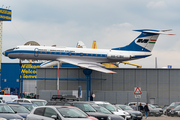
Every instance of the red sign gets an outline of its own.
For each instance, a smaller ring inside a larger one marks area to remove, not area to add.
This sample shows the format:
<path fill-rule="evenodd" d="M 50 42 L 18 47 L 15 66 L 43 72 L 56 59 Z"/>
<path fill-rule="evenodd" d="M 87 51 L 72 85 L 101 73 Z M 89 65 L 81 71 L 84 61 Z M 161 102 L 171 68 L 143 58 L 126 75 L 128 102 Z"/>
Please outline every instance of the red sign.
<path fill-rule="evenodd" d="M 135 88 L 134 94 L 137 95 L 142 94 L 141 89 L 142 88 L 136 87 Z"/>

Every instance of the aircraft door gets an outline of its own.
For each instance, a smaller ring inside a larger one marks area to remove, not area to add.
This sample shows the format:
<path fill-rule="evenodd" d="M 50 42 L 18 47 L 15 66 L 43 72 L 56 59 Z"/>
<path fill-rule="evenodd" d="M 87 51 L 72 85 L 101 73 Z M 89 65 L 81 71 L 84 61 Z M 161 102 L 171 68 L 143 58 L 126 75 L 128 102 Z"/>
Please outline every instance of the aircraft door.
<path fill-rule="evenodd" d="M 38 57 L 39 53 L 38 51 L 40 50 L 37 48 L 35 48 L 34 51 L 35 51 L 34 54 L 35 57 Z"/>

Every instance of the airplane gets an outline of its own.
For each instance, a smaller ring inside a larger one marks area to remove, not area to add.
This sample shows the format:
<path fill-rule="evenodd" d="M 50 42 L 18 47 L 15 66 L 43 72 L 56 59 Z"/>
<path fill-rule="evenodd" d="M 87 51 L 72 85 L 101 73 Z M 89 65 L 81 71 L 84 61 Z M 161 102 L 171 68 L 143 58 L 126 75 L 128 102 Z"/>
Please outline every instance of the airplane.
<path fill-rule="evenodd" d="M 15 47 L 11 49 L 9 49 L 3 52 L 3 55 L 10 58 L 11 59 L 18 59 L 23 60 L 27 59 L 38 60 L 49 60 L 45 63 L 41 64 L 41 68 L 42 67 L 52 66 L 52 64 L 57 64 L 57 62 L 63 63 L 63 62 L 72 64 L 80 67 L 97 71 L 105 73 L 115 74 L 116 72 L 113 71 L 108 69 L 104 68 L 104 65 L 98 63 L 119 62 L 133 60 L 144 58 L 151 56 L 151 52 L 160 34 L 173 35 L 175 34 L 167 33 L 165 32 L 171 30 L 160 30 L 146 29 L 142 29 L 140 30 L 133 30 L 142 33 L 136 38 L 128 45 L 123 47 L 119 47 L 108 49 L 100 49 L 82 48 L 84 49 L 79 48 L 67 47 L 45 46 L 30 46 L 24 45 Z M 53 63 L 49 61 L 54 61 L 54 63 Z"/>

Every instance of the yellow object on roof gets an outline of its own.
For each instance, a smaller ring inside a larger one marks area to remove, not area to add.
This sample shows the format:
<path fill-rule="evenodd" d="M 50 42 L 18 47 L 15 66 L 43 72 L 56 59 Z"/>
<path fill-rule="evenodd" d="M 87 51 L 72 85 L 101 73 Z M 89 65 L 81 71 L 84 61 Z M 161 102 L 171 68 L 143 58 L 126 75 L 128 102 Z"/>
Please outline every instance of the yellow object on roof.
<path fill-rule="evenodd" d="M 93 41 L 92 48 L 93 49 L 97 49 L 96 41 Z"/>

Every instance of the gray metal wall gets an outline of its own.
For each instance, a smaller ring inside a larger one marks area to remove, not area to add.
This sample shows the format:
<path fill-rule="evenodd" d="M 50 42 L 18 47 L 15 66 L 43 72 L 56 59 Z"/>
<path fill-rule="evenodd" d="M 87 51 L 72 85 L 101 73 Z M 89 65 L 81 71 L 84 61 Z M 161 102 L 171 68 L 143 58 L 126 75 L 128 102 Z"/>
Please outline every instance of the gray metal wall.
<path fill-rule="evenodd" d="M 91 77 L 92 81 L 91 82 L 91 90 L 96 93 L 96 99 L 100 100 L 99 98 L 103 98 L 101 100 L 104 100 L 108 101 L 111 99 L 113 103 L 116 102 L 129 102 L 134 101 L 134 96 L 133 92 L 135 86 L 141 87 L 141 91 L 145 92 L 144 98 L 142 98 L 145 102 L 149 102 L 153 99 L 155 103 L 162 105 L 166 105 L 171 103 L 172 102 L 176 101 L 180 101 L 180 73 L 180 69 L 143 69 L 145 68 L 137 69 L 128 68 L 122 69 L 124 68 L 119 68 L 117 69 L 112 69 L 112 70 L 117 72 L 117 74 L 107 74 L 99 72 L 93 71 Z M 86 80 L 85 82 L 86 77 L 84 74 L 82 69 L 74 68 L 61 68 L 60 71 L 60 90 L 77 90 L 78 86 L 82 86 L 82 91 L 86 91 Z M 41 96 L 39 91 L 44 90 L 55 90 L 58 88 L 56 87 L 57 81 L 55 80 L 57 77 L 57 69 L 55 68 L 38 68 L 37 71 L 37 92 L 43 99 L 43 95 L 42 94 Z M 117 98 L 113 98 L 119 94 L 120 93 L 122 94 L 119 96 L 123 96 L 125 97 Z M 129 95 L 128 91 L 131 91 L 132 95 L 130 95 L 129 99 L 125 99 Z M 86 97 L 86 93 L 82 94 Z M 107 96 L 108 92 L 111 93 Z"/>

